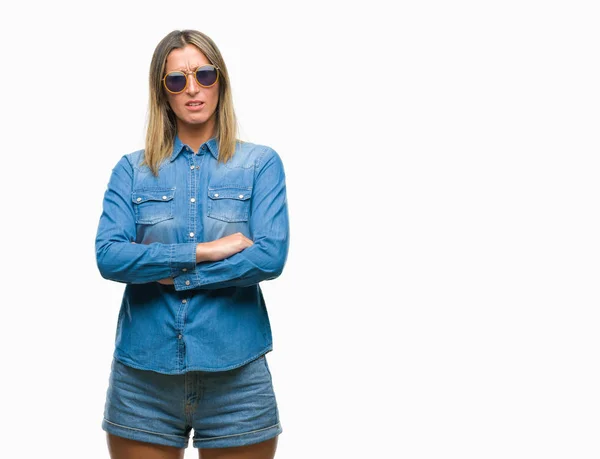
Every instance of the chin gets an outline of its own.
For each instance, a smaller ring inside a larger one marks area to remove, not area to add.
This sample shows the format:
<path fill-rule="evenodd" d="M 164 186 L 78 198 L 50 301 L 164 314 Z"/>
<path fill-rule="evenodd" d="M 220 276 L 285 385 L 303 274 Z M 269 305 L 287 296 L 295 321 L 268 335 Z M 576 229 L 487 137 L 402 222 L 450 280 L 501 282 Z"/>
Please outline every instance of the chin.
<path fill-rule="evenodd" d="M 205 124 L 207 120 L 205 119 L 199 120 L 195 119 L 195 120 L 188 121 L 188 124 L 191 125 L 201 125 Z"/>
<path fill-rule="evenodd" d="M 210 119 L 212 115 L 207 115 L 204 113 L 193 114 L 187 113 L 183 113 L 183 116 L 179 119 L 183 119 L 186 122 L 190 124 L 196 124 L 200 123 L 200 124 L 204 123 Z"/>
<path fill-rule="evenodd" d="M 191 116 L 188 114 L 185 115 L 179 118 L 179 119 L 188 124 L 202 124 L 206 122 L 208 118 L 204 116 L 200 117 Z"/>

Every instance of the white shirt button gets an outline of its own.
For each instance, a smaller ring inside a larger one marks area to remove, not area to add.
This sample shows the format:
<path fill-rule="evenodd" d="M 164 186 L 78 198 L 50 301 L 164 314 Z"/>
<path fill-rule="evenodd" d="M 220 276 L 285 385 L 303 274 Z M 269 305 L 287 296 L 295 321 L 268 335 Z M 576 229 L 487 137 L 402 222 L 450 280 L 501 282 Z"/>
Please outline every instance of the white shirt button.
<path fill-rule="evenodd" d="M 190 165 L 192 171 L 193 170 L 195 169 L 195 166 L 192 165 L 191 167 Z"/>
<path fill-rule="evenodd" d="M 195 198 L 191 198 L 190 201 L 193 203 L 196 201 Z"/>
<path fill-rule="evenodd" d="M 215 192 L 214 197 L 218 197 L 219 195 L 220 194 L 216 193 Z"/>
<path fill-rule="evenodd" d="M 184 298 L 182 301 L 183 304 L 186 304 L 187 302 L 186 298 L 185 300 Z"/>
<path fill-rule="evenodd" d="M 167 196 L 162 196 L 162 199 L 165 200 L 167 199 Z"/>
<path fill-rule="evenodd" d="M 241 199 L 245 196 L 242 194 L 240 194 L 239 197 Z"/>
<path fill-rule="evenodd" d="M 182 339 L 182 335 L 180 333 L 178 336 L 178 339 Z"/>
<path fill-rule="evenodd" d="M 185 283 L 186 286 L 189 286 L 190 285 L 190 281 L 188 280 L 186 280 Z"/>
<path fill-rule="evenodd" d="M 187 272 L 187 268 L 183 268 L 182 270 L 183 272 Z"/>
<path fill-rule="evenodd" d="M 140 197 L 139 197 L 137 198 L 137 202 L 139 202 L 143 199 Z"/>
<path fill-rule="evenodd" d="M 194 233 L 192 232 L 190 232 L 189 235 L 192 239 L 194 237 Z"/>

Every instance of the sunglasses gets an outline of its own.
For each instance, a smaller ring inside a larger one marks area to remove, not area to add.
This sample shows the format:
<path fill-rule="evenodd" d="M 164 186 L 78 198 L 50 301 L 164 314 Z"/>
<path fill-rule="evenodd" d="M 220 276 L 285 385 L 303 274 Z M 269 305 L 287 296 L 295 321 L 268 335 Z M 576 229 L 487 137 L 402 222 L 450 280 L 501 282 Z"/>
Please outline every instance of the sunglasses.
<path fill-rule="evenodd" d="M 162 80 L 166 90 L 173 94 L 178 94 L 184 91 L 188 87 L 188 74 L 194 74 L 196 80 L 199 85 L 206 88 L 213 86 L 218 81 L 219 71 L 218 67 L 209 64 L 207 65 L 200 66 L 193 71 L 187 73 L 180 71 L 174 71 L 167 74 Z"/>

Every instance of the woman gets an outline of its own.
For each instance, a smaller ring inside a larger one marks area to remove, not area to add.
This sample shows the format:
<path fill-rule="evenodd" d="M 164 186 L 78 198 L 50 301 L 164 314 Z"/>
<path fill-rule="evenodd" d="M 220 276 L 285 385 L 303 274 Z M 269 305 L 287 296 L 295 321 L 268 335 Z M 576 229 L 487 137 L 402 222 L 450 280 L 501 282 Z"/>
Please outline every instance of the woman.
<path fill-rule="evenodd" d="M 145 149 L 123 156 L 113 170 L 106 191 L 96 239 L 97 264 L 104 278 L 126 284 L 117 324 L 116 339 L 102 427 L 106 432 L 111 458 L 182 458 L 193 427 L 193 444 L 204 458 L 273 458 L 281 428 L 272 382 L 265 354 L 273 349 L 269 320 L 259 282 L 280 276 L 287 257 L 289 228 L 284 169 L 280 157 L 271 147 L 239 141 L 227 68 L 215 43 L 202 32 L 186 30 L 169 33 L 156 47 L 151 63 L 149 115 Z"/>

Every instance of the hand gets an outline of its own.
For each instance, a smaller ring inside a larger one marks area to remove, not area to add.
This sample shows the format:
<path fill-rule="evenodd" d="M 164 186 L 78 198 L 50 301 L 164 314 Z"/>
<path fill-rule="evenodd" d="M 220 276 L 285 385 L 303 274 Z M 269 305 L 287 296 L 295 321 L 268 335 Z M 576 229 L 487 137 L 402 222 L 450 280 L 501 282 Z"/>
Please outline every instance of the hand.
<path fill-rule="evenodd" d="M 199 243 L 196 248 L 196 261 L 197 263 L 205 261 L 219 261 L 229 257 L 253 245 L 253 241 L 246 237 L 240 231 L 231 235 L 209 242 L 203 243 Z"/>

